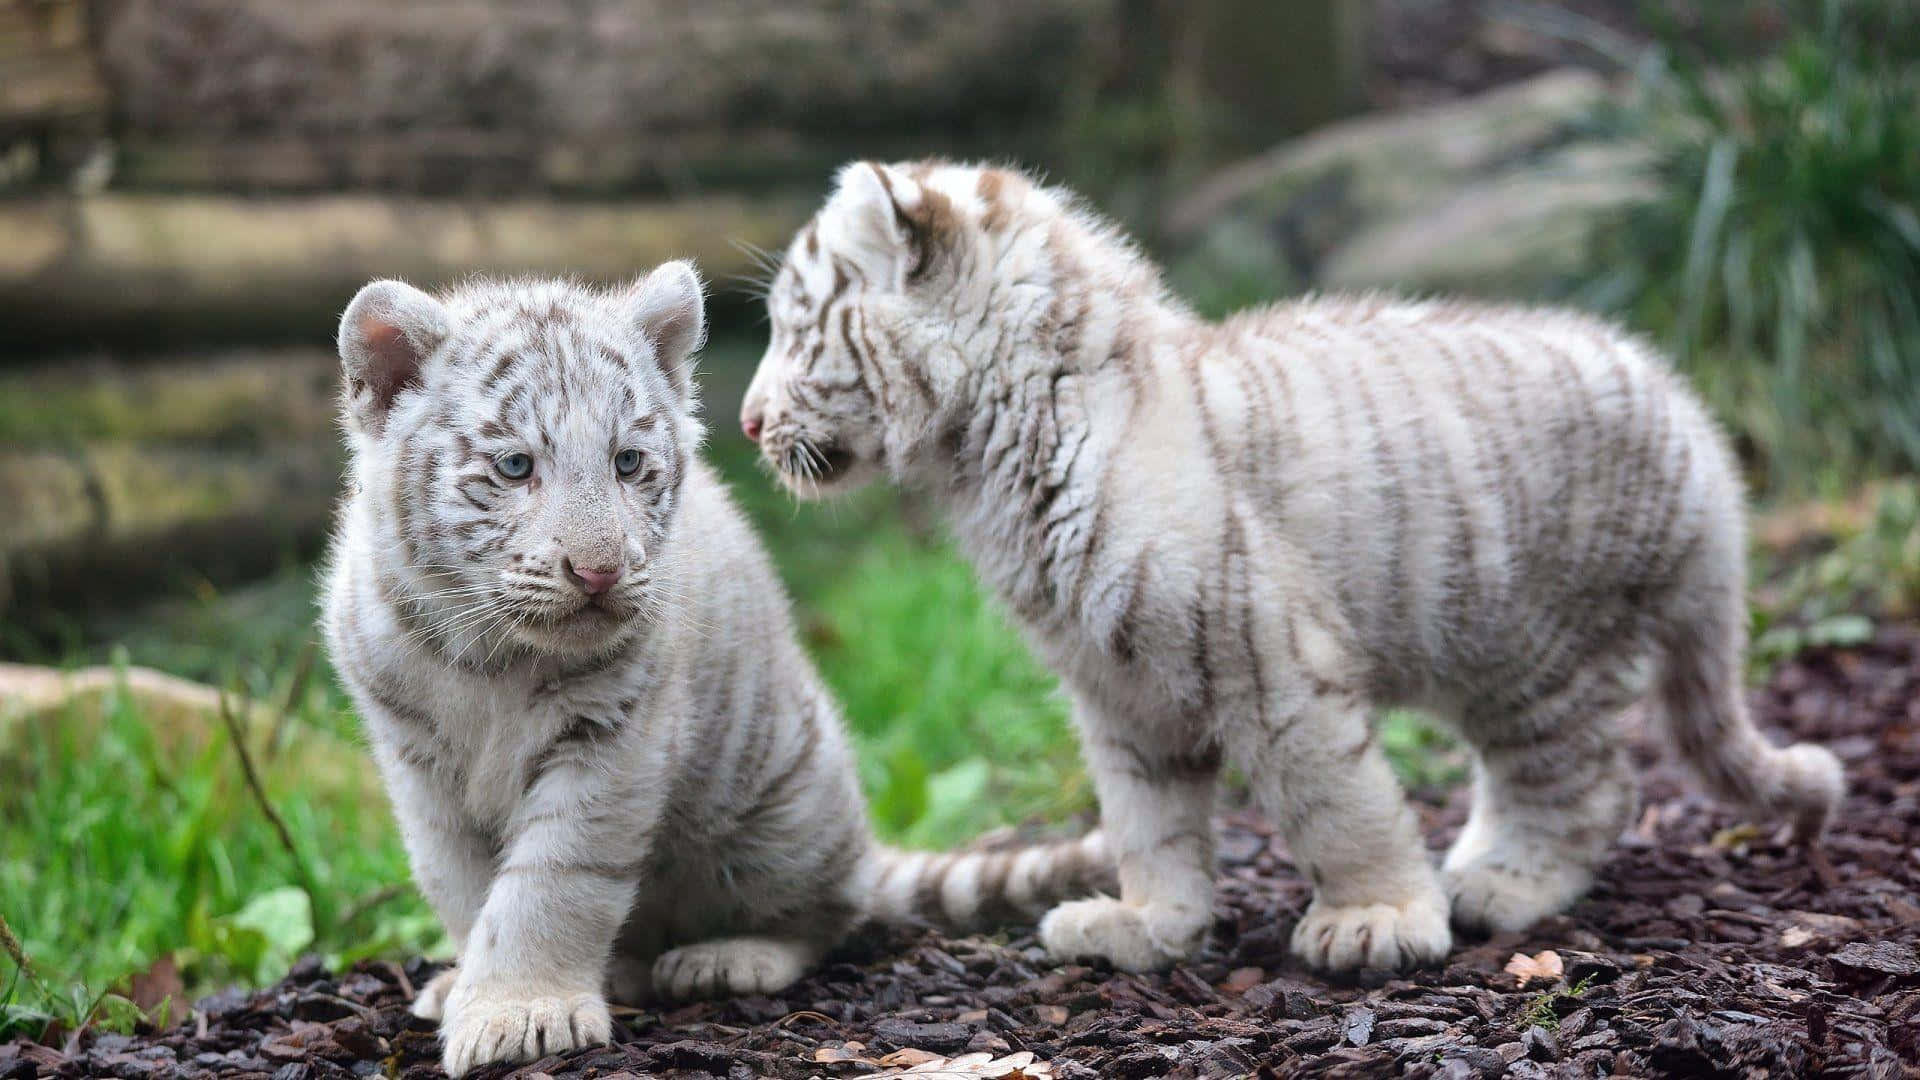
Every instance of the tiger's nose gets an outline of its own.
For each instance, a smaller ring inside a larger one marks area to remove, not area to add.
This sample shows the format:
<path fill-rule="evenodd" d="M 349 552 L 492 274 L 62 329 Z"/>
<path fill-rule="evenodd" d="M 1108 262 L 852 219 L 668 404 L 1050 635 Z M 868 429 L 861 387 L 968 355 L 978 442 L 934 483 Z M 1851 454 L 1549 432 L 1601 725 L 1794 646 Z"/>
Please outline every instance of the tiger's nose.
<path fill-rule="evenodd" d="M 741 427 L 744 435 L 751 441 L 758 443 L 762 430 L 762 421 L 760 416 L 757 412 L 743 411 L 741 419 Z"/>
<path fill-rule="evenodd" d="M 608 591 L 622 577 L 622 569 L 617 565 L 607 568 L 586 568 L 575 566 L 569 558 L 565 563 L 565 568 L 571 577 L 578 582 L 581 588 L 589 595 L 599 595 Z"/>

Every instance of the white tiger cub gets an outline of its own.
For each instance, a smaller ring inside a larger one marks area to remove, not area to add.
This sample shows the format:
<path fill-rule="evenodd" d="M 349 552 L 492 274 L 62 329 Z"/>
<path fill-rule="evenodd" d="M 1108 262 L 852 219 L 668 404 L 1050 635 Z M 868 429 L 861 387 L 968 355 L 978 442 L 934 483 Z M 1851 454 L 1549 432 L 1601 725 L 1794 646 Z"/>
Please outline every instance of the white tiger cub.
<path fill-rule="evenodd" d="M 832 197 L 792 243 L 768 295 L 772 340 L 743 404 L 742 427 L 798 494 L 840 489 L 882 472 L 943 502 L 958 539 L 1068 687 L 1122 881 L 1122 897 L 1064 903 L 1042 921 L 1042 939 L 1057 957 L 1099 955 L 1126 969 L 1158 968 L 1192 952 L 1207 931 L 1212 884 L 1211 794 L 1223 759 L 1247 772 L 1315 894 L 1291 936 L 1293 952 L 1320 969 L 1397 968 L 1437 961 L 1450 950 L 1450 924 L 1518 929 L 1580 897 L 1637 800 L 1616 717 L 1651 687 L 1678 748 L 1717 794 L 1790 818 L 1801 840 L 1817 837 L 1843 790 L 1838 759 L 1811 744 L 1776 749 L 1754 730 L 1742 700 L 1744 549 L 1742 488 L 1722 436 L 1679 380 L 1638 342 L 1588 317 L 1562 312 L 1367 298 L 1306 298 L 1208 323 L 1170 296 L 1151 262 L 1069 195 L 1010 171 L 930 162 L 845 167 Z M 1476 754 L 1472 817 L 1437 874 L 1370 725 L 1369 712 L 1388 704 L 1423 707 L 1452 725 Z"/>
<path fill-rule="evenodd" d="M 689 359 L 705 335 L 701 282 L 687 263 L 668 263 L 625 290 L 605 293 L 558 282 L 474 283 L 437 297 L 390 280 L 367 285 L 346 310 L 339 332 L 352 485 L 342 507 L 326 585 L 325 628 L 330 655 L 363 718 L 420 886 L 458 947 L 457 966 L 423 990 L 414 1011 L 442 1021 L 446 1070 L 456 1075 L 487 1061 L 526 1060 L 610 1037 L 606 991 L 622 1001 L 779 991 L 864 918 L 976 923 L 1036 915 L 1062 896 L 1091 893 L 1112 875 L 1102 839 L 986 855 L 899 854 L 874 845 L 837 709 L 797 643 L 783 590 L 742 516 L 696 452 L 701 439 Z"/>

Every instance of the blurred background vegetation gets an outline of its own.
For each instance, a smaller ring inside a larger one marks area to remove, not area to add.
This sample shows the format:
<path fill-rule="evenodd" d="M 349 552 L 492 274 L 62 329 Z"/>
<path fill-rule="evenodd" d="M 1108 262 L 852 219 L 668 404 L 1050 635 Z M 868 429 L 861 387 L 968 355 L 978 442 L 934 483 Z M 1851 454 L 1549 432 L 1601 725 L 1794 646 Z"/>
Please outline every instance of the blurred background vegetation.
<path fill-rule="evenodd" d="M 1906 0 L 1288 0 L 902 0 L 584 0 L 564 5 L 485 0 L 0 0 L 0 917 L 0 1030 L 133 1020 L 169 999 L 274 978 L 302 951 L 337 960 L 438 949 L 347 707 L 316 645 L 312 581 L 341 467 L 333 423 L 332 320 L 359 283 L 382 274 L 434 285 L 475 271 L 623 278 L 671 256 L 697 256 L 717 286 L 704 381 L 716 460 L 778 559 L 810 649 L 846 707 L 879 832 L 897 842 L 950 846 L 998 824 L 1064 819 L 1092 803 L 1053 683 L 978 589 L 926 508 L 881 488 L 829 506 L 794 506 L 762 476 L 730 421 L 762 339 L 742 276 L 753 245 L 778 251 L 843 159 L 947 154 L 1020 162 L 1081 190 L 1140 234 L 1183 294 L 1210 313 L 1317 289 L 1389 289 L 1582 304 L 1617 316 L 1667 347 L 1732 429 L 1756 490 L 1756 666 L 1814 643 L 1863 640 L 1881 619 L 1912 617 L 1920 577 L 1920 25 Z M 1389 717 L 1385 740 L 1412 785 L 1457 779 L 1460 756 L 1413 717 Z"/>

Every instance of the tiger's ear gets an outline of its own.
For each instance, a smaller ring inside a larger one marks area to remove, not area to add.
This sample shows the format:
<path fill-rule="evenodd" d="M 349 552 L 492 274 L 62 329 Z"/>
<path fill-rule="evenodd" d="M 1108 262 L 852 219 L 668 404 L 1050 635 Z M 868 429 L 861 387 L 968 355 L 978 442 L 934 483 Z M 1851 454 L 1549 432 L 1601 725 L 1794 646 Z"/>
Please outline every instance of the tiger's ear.
<path fill-rule="evenodd" d="M 449 314 L 437 300 L 418 289 L 397 280 L 377 280 L 359 290 L 342 316 L 337 342 L 346 384 L 345 409 L 351 421 L 370 433 L 380 433 L 396 398 L 406 390 L 418 388 L 426 359 L 444 342 L 449 332 Z"/>
<path fill-rule="evenodd" d="M 629 286 L 621 301 L 625 320 L 654 350 L 657 362 L 684 403 L 693 397 L 691 356 L 705 343 L 706 331 L 703 284 L 692 262 L 682 260 L 665 263 Z"/>
<path fill-rule="evenodd" d="M 918 280 L 926 271 L 939 251 L 949 244 L 954 223 L 951 201 L 892 166 L 863 161 L 846 165 L 838 172 L 836 189 L 822 218 L 822 229 L 838 231 L 825 239 L 851 254 L 864 269 L 883 280 Z"/>

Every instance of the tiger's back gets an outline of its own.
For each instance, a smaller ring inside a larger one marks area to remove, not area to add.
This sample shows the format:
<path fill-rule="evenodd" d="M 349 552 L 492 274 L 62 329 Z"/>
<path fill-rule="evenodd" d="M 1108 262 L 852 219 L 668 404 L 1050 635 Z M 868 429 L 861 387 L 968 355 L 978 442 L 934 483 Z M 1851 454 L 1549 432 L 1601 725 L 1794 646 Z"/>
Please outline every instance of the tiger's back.
<path fill-rule="evenodd" d="M 1320 584 L 1369 664 L 1372 692 L 1395 701 L 1461 706 L 1492 691 L 1510 695 L 1564 680 L 1585 657 L 1620 638 L 1646 634 L 1689 558 L 1742 559 L 1741 495 L 1729 453 L 1715 428 L 1658 357 L 1618 330 L 1581 316 L 1506 308 L 1364 299 L 1315 299 L 1249 312 L 1202 337 L 1190 354 L 1158 356 L 1159 386 L 1190 398 L 1188 420 L 1219 484 L 1217 496 L 1288 561 L 1294 579 Z"/>

